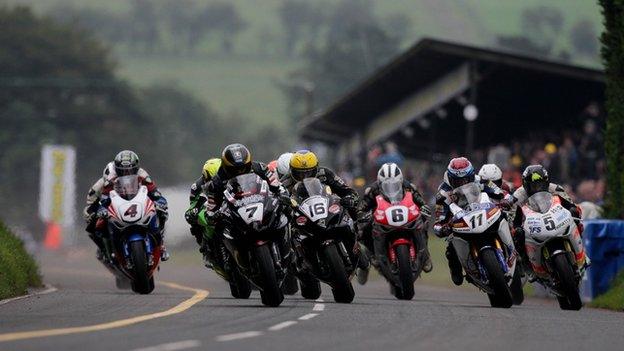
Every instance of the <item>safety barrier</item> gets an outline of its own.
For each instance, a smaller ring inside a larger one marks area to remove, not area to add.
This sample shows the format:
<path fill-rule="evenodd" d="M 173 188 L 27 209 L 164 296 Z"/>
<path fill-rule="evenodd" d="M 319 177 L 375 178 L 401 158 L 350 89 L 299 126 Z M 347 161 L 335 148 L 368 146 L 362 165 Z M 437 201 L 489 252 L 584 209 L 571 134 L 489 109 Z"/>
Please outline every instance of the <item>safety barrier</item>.
<path fill-rule="evenodd" d="M 591 260 L 591 266 L 587 271 L 581 286 L 581 292 L 584 300 L 590 300 L 599 295 L 607 291 L 611 282 L 618 272 L 624 268 L 624 220 L 584 220 L 585 230 L 583 234 L 584 242 L 587 254 Z"/>

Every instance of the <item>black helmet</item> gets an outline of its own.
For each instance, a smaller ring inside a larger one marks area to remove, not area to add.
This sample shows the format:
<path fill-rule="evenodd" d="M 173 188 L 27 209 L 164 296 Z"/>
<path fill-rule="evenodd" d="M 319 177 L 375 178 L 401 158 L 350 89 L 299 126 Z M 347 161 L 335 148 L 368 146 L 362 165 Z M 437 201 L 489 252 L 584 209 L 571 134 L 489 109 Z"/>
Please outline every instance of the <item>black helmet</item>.
<path fill-rule="evenodd" d="M 528 195 L 530 196 L 538 192 L 544 191 L 548 191 L 550 182 L 547 170 L 541 165 L 529 165 L 524 171 L 522 175 L 522 180 L 523 186 Z"/>
<path fill-rule="evenodd" d="M 251 155 L 247 147 L 239 143 L 227 145 L 223 150 L 221 158 L 222 162 L 222 166 L 227 174 L 232 177 L 243 174 L 250 173 L 252 161 L 251 160 Z"/>
<path fill-rule="evenodd" d="M 136 153 L 132 151 L 128 150 L 123 150 L 116 155 L 114 159 L 114 165 L 115 171 L 117 176 L 136 175 L 139 169 L 139 159 Z"/>

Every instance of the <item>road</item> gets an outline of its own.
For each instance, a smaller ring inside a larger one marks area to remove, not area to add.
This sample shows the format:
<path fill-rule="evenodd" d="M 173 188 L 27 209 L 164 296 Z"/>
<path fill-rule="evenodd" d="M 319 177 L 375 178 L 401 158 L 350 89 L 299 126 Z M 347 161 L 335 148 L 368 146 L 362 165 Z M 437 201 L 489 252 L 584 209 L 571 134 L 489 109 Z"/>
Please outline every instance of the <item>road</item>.
<path fill-rule="evenodd" d="M 68 255 L 47 255 L 41 258 L 45 281 L 56 287 L 57 291 L 0 304 L 0 350 L 73 350 L 106 351 L 117 350 L 164 351 L 187 350 L 378 350 L 388 347 L 397 350 L 621 350 L 624 344 L 624 314 L 586 308 L 578 312 L 559 310 L 554 300 L 528 299 L 523 306 L 506 309 L 491 309 L 485 296 L 474 289 L 451 288 L 417 285 L 414 301 L 398 301 L 391 296 L 384 282 L 377 279 L 362 287 L 357 286 L 354 304 L 334 304 L 330 292 L 325 287 L 320 301 L 307 301 L 297 297 L 287 298 L 279 308 L 262 307 L 256 291 L 249 300 L 236 300 L 231 298 L 226 284 L 198 263 L 170 261 L 164 264 L 157 277 L 157 285 L 153 295 L 141 296 L 115 289 L 113 280 L 89 253 L 75 253 Z"/>

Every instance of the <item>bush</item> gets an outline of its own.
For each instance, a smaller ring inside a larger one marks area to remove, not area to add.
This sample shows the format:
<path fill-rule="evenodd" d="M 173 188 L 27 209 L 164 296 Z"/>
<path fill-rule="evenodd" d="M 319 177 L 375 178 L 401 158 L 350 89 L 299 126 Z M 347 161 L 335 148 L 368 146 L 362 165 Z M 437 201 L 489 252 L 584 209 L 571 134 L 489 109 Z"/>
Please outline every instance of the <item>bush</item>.
<path fill-rule="evenodd" d="M 39 275 L 37 265 L 33 258 L 28 254 L 24 248 L 22 241 L 9 231 L 1 221 L 0 224 L 0 299 L 3 299 L 20 295 L 25 294 L 28 287 L 36 287 L 41 286 L 41 279 Z"/>

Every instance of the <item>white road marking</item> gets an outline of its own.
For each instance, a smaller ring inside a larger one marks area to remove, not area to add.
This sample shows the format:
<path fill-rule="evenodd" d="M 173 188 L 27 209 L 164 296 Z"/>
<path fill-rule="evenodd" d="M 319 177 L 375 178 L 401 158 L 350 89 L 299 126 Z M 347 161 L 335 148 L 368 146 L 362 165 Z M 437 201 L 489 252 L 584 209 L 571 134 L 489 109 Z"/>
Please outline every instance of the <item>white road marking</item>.
<path fill-rule="evenodd" d="M 259 336 L 263 334 L 263 332 L 259 331 L 248 331 L 246 332 L 237 333 L 231 334 L 221 335 L 216 337 L 216 341 L 222 342 L 235 340 L 249 338 Z"/>
<path fill-rule="evenodd" d="M 50 285 L 45 285 L 47 289 L 40 291 L 36 291 L 32 293 L 12 298 L 0 301 L 0 305 L 3 305 L 14 301 L 23 299 L 28 298 L 34 296 L 48 294 L 57 291 L 58 289 Z"/>
<path fill-rule="evenodd" d="M 317 316 L 319 314 L 317 313 L 310 313 L 305 315 L 304 315 L 298 318 L 300 320 L 308 320 L 313 318 Z"/>
<path fill-rule="evenodd" d="M 284 329 L 290 326 L 294 325 L 298 323 L 297 321 L 285 321 L 272 326 L 267 329 L 270 331 L 276 331 Z"/>
<path fill-rule="evenodd" d="M 318 303 L 314 305 L 313 310 L 314 311 L 324 311 L 325 307 L 325 305 L 321 303 Z"/>
<path fill-rule="evenodd" d="M 134 349 L 133 351 L 175 351 L 199 347 L 202 343 L 198 340 L 185 340 L 181 341 L 163 344 L 153 346 L 149 347 L 141 348 Z"/>
<path fill-rule="evenodd" d="M 322 302 L 321 303 L 325 301 L 321 298 L 318 299 L 314 301 L 318 302 Z"/>

